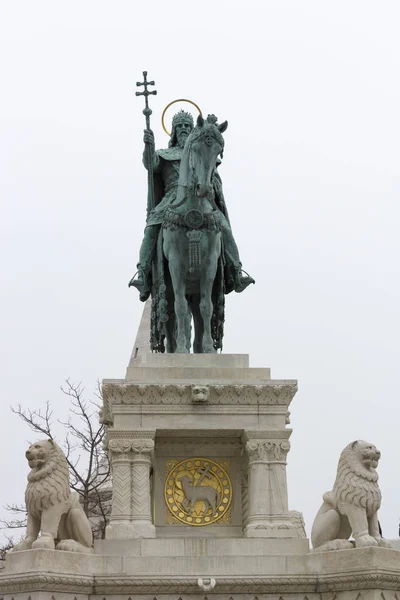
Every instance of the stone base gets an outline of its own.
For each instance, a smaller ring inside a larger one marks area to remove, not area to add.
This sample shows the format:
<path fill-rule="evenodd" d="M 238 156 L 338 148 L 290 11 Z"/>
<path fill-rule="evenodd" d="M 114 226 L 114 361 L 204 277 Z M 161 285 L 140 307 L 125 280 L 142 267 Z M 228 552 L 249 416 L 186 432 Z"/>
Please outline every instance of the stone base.
<path fill-rule="evenodd" d="M 273 539 L 277 538 L 288 539 L 293 539 L 294 535 L 294 528 L 281 528 L 281 529 L 270 526 L 260 525 L 262 526 L 251 527 L 253 526 L 246 526 L 244 533 L 244 538 L 264 538 Z"/>
<path fill-rule="evenodd" d="M 260 600 L 276 600 L 281 596 L 285 600 L 329 600 L 396 600 L 396 593 L 400 588 L 400 551 L 380 548 L 367 548 L 308 554 L 307 540 L 237 540 L 176 539 L 168 540 L 96 541 L 95 554 L 91 555 L 47 550 L 34 550 L 12 553 L 7 556 L 5 568 L 0 570 L 0 595 L 4 593 L 4 600 L 25 600 L 30 596 L 31 600 L 74 600 L 101 600 L 105 597 L 109 600 L 172 600 L 183 599 L 204 600 L 205 594 L 212 593 L 212 600 L 253 600 L 255 595 Z"/>
<path fill-rule="evenodd" d="M 134 351 L 125 380 L 104 380 L 102 421 L 107 427 L 107 441 L 113 476 L 113 492 L 111 524 L 107 531 L 107 539 L 123 539 L 155 536 L 154 530 L 136 525 L 146 515 L 156 527 L 157 537 L 222 537 L 242 538 L 245 525 L 247 537 L 296 538 L 305 536 L 301 515 L 293 521 L 288 509 L 286 474 L 286 456 L 290 449 L 289 406 L 297 390 L 297 382 L 293 380 L 273 380 L 269 368 L 250 368 L 248 355 L 210 354 L 145 354 L 138 357 Z M 191 492 L 197 485 L 217 489 L 213 502 L 220 502 L 209 515 L 211 504 L 200 497 L 201 491 Z M 184 492 L 179 477 L 180 469 L 187 483 Z M 191 499 L 199 496 L 192 507 Z"/>
<path fill-rule="evenodd" d="M 196 537 L 189 537 L 157 539 L 117 540 L 95 540 L 95 554 L 106 556 L 143 557 L 155 557 L 156 562 L 161 557 L 168 557 L 171 561 L 178 557 L 186 557 L 194 561 L 197 557 L 204 556 L 212 558 L 218 556 L 222 557 L 235 556 L 268 556 L 297 555 L 306 555 L 309 551 L 309 542 L 306 538 L 276 539 L 262 539 L 258 540 L 223 538 L 201 538 L 197 536 L 198 532 L 196 529 Z"/>
<path fill-rule="evenodd" d="M 249 538 L 268 538 L 272 539 L 277 538 L 291 538 L 295 537 L 303 530 L 304 524 L 302 515 L 296 511 L 291 511 L 287 516 L 283 515 L 272 515 L 262 518 L 254 517 L 249 519 L 249 521 L 244 530 L 244 537 Z"/>
<path fill-rule="evenodd" d="M 134 522 L 109 524 L 106 528 L 106 539 L 113 540 L 125 540 L 141 538 L 156 538 L 156 529 L 154 525 L 148 522 L 143 522 L 138 521 Z"/>

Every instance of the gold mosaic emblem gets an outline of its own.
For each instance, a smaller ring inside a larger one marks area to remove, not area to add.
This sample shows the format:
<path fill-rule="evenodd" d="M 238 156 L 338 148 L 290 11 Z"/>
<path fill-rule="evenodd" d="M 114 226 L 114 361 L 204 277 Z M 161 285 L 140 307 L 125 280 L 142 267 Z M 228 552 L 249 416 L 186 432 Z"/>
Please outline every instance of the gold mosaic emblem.
<path fill-rule="evenodd" d="M 205 526 L 216 522 L 226 515 L 232 500 L 232 485 L 227 471 L 219 464 L 211 459 L 199 458 L 192 458 L 176 463 L 167 474 L 164 489 L 165 500 L 169 510 L 176 519 L 184 524 L 196 526 Z"/>

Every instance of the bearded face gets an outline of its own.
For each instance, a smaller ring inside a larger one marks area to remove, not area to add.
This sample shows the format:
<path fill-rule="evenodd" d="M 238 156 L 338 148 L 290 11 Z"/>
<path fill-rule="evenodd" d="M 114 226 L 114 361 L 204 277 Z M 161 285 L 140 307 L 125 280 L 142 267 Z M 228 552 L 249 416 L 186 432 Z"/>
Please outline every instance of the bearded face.
<path fill-rule="evenodd" d="M 175 127 L 177 141 L 179 147 L 184 148 L 184 146 L 188 137 L 192 130 L 192 127 L 190 123 L 183 121 L 182 122 L 178 122 Z"/>

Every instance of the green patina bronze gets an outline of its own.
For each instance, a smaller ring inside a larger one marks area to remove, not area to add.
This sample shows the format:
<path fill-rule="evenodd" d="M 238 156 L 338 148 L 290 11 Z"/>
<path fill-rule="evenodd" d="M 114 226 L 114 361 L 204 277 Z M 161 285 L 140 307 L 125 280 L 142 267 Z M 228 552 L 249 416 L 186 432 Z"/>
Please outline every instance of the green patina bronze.
<path fill-rule="evenodd" d="M 158 352 L 189 352 L 192 317 L 194 325 L 193 353 L 210 353 L 222 348 L 224 317 L 224 296 L 232 291 L 241 292 L 255 281 L 249 276 L 243 274 L 237 246 L 233 236 L 218 171 L 224 148 L 223 132 L 227 129 L 227 121 L 219 125 L 214 115 L 209 115 L 206 120 L 200 115 L 195 127 L 191 113 L 180 111 L 173 118 L 171 135 L 167 149 L 155 150 L 154 135 L 150 128 L 150 109 L 148 105 L 148 89 L 147 73 L 144 72 L 143 91 L 136 94 L 145 96 L 146 129 L 144 135 L 143 163 L 148 172 L 148 217 L 139 257 L 138 272 L 128 284 L 139 289 L 140 301 L 146 301 L 152 295 L 151 350 Z"/>

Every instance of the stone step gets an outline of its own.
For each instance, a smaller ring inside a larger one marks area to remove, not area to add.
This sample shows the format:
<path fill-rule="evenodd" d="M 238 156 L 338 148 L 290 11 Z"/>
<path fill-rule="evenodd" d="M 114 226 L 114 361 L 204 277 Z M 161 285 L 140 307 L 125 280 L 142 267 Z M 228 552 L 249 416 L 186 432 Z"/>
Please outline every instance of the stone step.
<path fill-rule="evenodd" d="M 230 383 L 251 382 L 253 384 L 267 382 L 271 380 L 270 368 L 239 368 L 201 367 L 197 366 L 191 367 L 180 367 L 170 366 L 157 368 L 144 366 L 134 366 L 127 369 L 125 381 L 133 381 L 143 383 L 163 383 L 185 381 L 189 380 L 193 383 L 203 382 L 212 383 Z"/>
<path fill-rule="evenodd" d="M 298 554 L 305 554 L 309 552 L 309 539 L 293 538 L 157 538 L 155 539 L 103 540 L 95 541 L 95 553 L 110 556 L 140 557 L 192 557 L 243 556 L 252 556 Z"/>
<path fill-rule="evenodd" d="M 189 354 L 147 353 L 135 359 L 131 359 L 129 366 L 144 366 L 153 368 L 166 367 L 201 367 L 206 368 L 210 367 L 221 368 L 249 368 L 249 355 L 245 354 Z"/>

